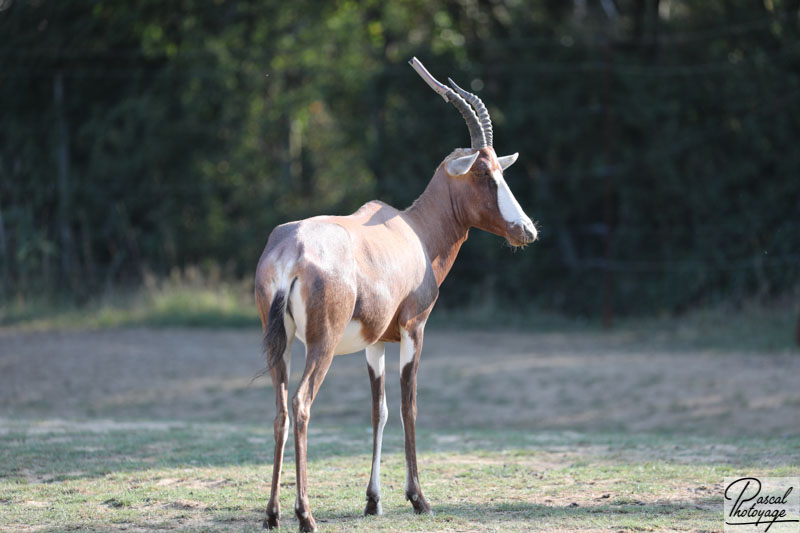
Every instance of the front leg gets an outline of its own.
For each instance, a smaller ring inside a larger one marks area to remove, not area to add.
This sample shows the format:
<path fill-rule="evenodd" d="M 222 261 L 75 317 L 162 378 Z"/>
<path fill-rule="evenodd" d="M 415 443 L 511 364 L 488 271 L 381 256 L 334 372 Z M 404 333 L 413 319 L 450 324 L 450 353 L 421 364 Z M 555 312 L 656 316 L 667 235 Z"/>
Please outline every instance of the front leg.
<path fill-rule="evenodd" d="M 422 346 L 423 326 L 421 325 L 409 331 L 401 327 L 400 360 L 402 417 L 405 436 L 406 478 L 405 489 L 406 499 L 411 501 L 414 511 L 418 514 L 426 514 L 431 512 L 430 506 L 424 498 L 419 484 L 416 455 L 415 440 L 415 423 L 417 411 L 416 403 L 417 373 Z"/>
<path fill-rule="evenodd" d="M 367 490 L 367 503 L 364 511 L 364 515 L 382 515 L 380 479 L 380 469 L 382 437 L 388 414 L 385 395 L 385 346 L 383 342 L 378 342 L 366 348 L 366 355 L 371 386 L 372 394 L 373 453 L 372 470 Z"/>

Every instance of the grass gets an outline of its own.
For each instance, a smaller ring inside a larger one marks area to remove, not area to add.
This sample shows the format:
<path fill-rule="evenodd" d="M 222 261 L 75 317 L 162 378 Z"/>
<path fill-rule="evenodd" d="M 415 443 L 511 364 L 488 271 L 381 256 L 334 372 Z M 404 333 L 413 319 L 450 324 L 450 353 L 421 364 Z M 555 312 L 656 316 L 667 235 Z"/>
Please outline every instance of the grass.
<path fill-rule="evenodd" d="M 127 326 L 254 327 L 260 323 L 252 296 L 252 284 L 245 281 L 232 282 L 209 278 L 196 269 L 189 269 L 183 273 L 177 271 L 167 279 L 159 280 L 147 276 L 142 287 L 130 290 L 112 290 L 84 305 L 78 305 L 71 301 L 62 301 L 44 298 L 16 298 L 0 304 L 0 325 L 32 330 L 87 328 L 91 329 Z"/>
<path fill-rule="evenodd" d="M 452 531 L 609 530 L 617 531 L 720 530 L 722 478 L 739 474 L 796 475 L 800 467 L 800 437 L 727 441 L 653 434 L 543 432 L 465 430 L 444 434 L 421 430 L 418 439 L 422 486 L 434 509 L 433 516 L 415 516 L 403 496 L 404 473 L 401 431 L 388 429 L 384 445 L 383 476 L 384 517 L 361 517 L 370 461 L 367 427 L 312 427 L 309 472 L 312 508 L 322 531 Z M 71 530 L 172 529 L 191 531 L 259 531 L 270 485 L 272 435 L 266 425 L 228 424 L 141 423 L 67 424 L 4 420 L 0 438 L 0 523 L 13 529 Z M 297 523 L 291 515 L 294 498 L 293 459 L 289 445 L 281 499 L 284 526 L 293 530 Z"/>
<path fill-rule="evenodd" d="M 390 421 L 385 434 L 382 483 L 384 516 L 362 518 L 371 441 L 363 358 L 338 358 L 317 400 L 310 433 L 309 478 L 312 510 L 322 531 L 717 531 L 722 529 L 722 479 L 733 475 L 800 475 L 800 434 L 797 430 L 796 355 L 793 336 L 799 308 L 795 304 L 695 311 L 685 316 L 621 320 L 608 332 L 592 321 L 578 321 L 540 312 L 436 311 L 428 331 L 420 392 L 422 400 L 418 438 L 421 484 L 435 514 L 415 517 L 404 497 L 403 439 L 398 414 L 396 380 L 389 379 Z M 83 307 L 26 301 L 0 303 L 0 456 L 0 530 L 27 531 L 108 530 L 258 531 L 269 494 L 273 444 L 269 385 L 254 387 L 248 381 L 260 363 L 258 321 L 248 284 L 216 281 L 189 271 L 161 281 L 149 280 L 140 291 L 110 294 Z M 290 440 L 280 494 L 284 529 L 294 530 L 294 458 Z M 113 326 L 200 326 L 206 329 L 137 328 L 88 331 Z M 233 332 L 214 330 L 220 326 L 253 326 Z"/>
<path fill-rule="evenodd" d="M 644 340 L 656 347 L 667 347 L 674 349 L 750 350 L 772 352 L 797 351 L 796 330 L 800 316 L 800 300 L 793 298 L 769 304 L 750 302 L 740 306 L 722 305 L 706 308 L 699 308 L 680 315 L 665 314 L 654 316 L 617 317 L 610 331 L 605 328 L 598 317 L 591 319 L 566 316 L 536 308 L 524 310 L 504 307 L 497 309 L 480 308 L 451 310 L 438 308 L 432 313 L 429 323 L 435 327 L 453 329 L 504 329 L 517 331 L 595 333 L 614 331 L 628 335 L 633 343 Z"/>

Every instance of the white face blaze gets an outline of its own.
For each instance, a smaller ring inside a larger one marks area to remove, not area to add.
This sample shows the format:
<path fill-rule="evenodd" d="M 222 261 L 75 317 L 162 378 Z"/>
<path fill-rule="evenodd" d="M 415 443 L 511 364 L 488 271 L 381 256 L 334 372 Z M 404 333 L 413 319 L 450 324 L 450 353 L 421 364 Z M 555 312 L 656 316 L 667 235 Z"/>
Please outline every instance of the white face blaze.
<path fill-rule="evenodd" d="M 529 217 L 524 212 L 512 193 L 500 171 L 493 171 L 493 177 L 497 185 L 497 204 L 501 214 L 506 221 L 510 223 L 515 223 L 529 228 L 533 228 L 533 224 Z"/>

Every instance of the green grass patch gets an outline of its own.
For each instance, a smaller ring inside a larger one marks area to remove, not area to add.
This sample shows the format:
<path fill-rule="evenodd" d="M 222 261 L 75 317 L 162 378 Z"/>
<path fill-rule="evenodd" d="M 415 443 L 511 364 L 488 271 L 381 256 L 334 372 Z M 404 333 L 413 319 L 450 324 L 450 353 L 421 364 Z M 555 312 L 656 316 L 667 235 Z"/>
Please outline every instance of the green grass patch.
<path fill-rule="evenodd" d="M 800 468 L 800 437 L 732 440 L 652 434 L 498 431 L 463 430 L 439 433 L 423 430 L 419 434 L 421 485 L 434 510 L 433 516 L 415 516 L 403 496 L 404 470 L 401 430 L 387 429 L 382 473 L 384 516 L 365 518 L 361 517 L 370 465 L 370 436 L 367 426 L 311 428 L 309 474 L 311 503 L 321 531 L 474 531 L 587 530 L 607 529 L 632 531 L 721 529 L 721 486 L 724 476 L 743 474 L 795 475 Z M 272 432 L 268 425 L 110 422 L 106 421 L 50 422 L 4 420 L 0 437 L 0 523 L 15 530 L 35 527 L 47 530 L 100 530 L 164 528 L 189 531 L 259 531 L 268 495 L 272 456 Z M 281 497 L 284 524 L 290 531 L 297 527 L 291 512 L 294 500 L 293 452 L 289 441 Z"/>
<path fill-rule="evenodd" d="M 13 326 L 24 329 L 45 329 L 102 328 L 138 325 L 156 326 L 223 327 L 254 327 L 260 324 L 252 293 L 252 282 L 229 282 L 211 279 L 195 270 L 189 270 L 185 273 L 177 273 L 164 280 L 147 279 L 142 287 L 130 290 L 114 289 L 80 306 L 69 299 L 47 298 L 19 298 L 0 304 L 0 325 Z"/>

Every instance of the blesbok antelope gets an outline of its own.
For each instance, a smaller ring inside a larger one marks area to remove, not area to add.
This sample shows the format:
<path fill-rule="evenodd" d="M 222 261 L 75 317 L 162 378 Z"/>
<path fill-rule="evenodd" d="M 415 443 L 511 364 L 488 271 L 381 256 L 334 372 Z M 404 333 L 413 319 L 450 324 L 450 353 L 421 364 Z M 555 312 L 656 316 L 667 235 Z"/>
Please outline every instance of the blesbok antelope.
<path fill-rule="evenodd" d="M 306 346 L 306 360 L 302 377 L 292 400 L 297 481 L 295 511 L 302 532 L 316 530 L 309 505 L 307 478 L 307 429 L 311 406 L 335 355 L 351 353 L 365 349 L 372 394 L 373 460 L 364 514 L 381 514 L 379 475 L 382 435 L 388 412 L 384 395 L 385 375 L 384 342 L 400 342 L 400 370 L 402 418 L 405 435 L 406 483 L 404 492 L 416 513 L 429 513 L 430 507 L 422 493 L 418 480 L 415 441 L 417 371 L 422 347 L 424 326 L 438 296 L 438 292 L 472 226 L 505 237 L 512 246 L 523 246 L 536 240 L 537 232 L 529 217 L 524 213 L 503 178 L 503 171 L 516 161 L 518 154 L 496 157 L 490 117 L 481 99 L 450 82 L 452 89 L 438 82 L 415 57 L 409 63 L 434 91 L 456 107 L 467 122 L 472 148 L 454 150 L 438 167 L 424 193 L 403 212 L 379 201 L 370 201 L 350 216 L 320 216 L 278 226 L 271 234 L 258 264 L 255 282 L 255 296 L 264 331 L 265 350 L 276 394 L 275 445 L 272 483 L 264 527 L 279 526 L 279 490 L 284 447 L 289 433 L 288 385 L 292 339 L 297 336 Z"/>

